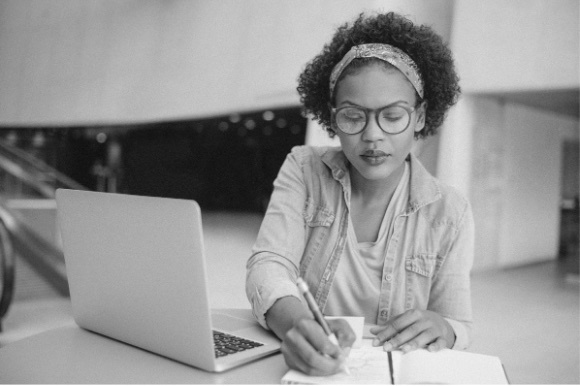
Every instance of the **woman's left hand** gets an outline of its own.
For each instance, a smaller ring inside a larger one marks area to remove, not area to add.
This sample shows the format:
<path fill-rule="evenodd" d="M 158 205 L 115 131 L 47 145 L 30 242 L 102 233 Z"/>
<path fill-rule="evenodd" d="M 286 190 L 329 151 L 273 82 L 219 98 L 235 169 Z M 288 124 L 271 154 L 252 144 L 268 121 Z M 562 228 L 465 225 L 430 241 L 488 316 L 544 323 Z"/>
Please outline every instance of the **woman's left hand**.
<path fill-rule="evenodd" d="M 455 341 L 455 335 L 451 326 L 443 317 L 433 311 L 412 309 L 391 319 L 383 326 L 379 326 L 371 328 L 370 332 L 377 336 L 373 341 L 373 346 L 383 345 L 385 351 L 391 351 L 399 348 L 404 352 L 408 352 L 420 348 L 426 348 L 430 351 L 437 351 L 444 348 L 451 348 Z"/>

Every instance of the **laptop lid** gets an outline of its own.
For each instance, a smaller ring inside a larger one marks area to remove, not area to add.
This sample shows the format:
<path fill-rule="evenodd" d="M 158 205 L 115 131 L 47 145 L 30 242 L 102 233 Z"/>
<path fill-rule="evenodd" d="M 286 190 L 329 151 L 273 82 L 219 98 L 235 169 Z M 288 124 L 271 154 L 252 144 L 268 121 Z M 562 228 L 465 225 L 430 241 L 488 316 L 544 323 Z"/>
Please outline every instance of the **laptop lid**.
<path fill-rule="evenodd" d="M 209 371 L 221 371 L 279 350 L 279 344 L 271 335 L 240 319 L 238 329 L 235 319 L 221 322 L 229 330 L 247 330 L 268 341 L 264 349 L 253 349 L 241 355 L 216 359 L 214 353 L 211 316 L 210 312 L 200 208 L 195 201 L 60 189 L 56 193 L 57 207 L 74 318 L 78 326 Z"/>

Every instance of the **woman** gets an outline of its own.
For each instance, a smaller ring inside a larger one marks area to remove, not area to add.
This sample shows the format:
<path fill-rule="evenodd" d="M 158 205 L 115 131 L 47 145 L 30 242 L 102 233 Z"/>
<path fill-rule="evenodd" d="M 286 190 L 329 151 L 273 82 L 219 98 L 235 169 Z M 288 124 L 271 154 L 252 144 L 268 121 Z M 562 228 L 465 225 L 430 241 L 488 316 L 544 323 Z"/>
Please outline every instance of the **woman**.
<path fill-rule="evenodd" d="M 298 277 L 304 278 L 324 315 L 364 316 L 366 323 L 373 324 L 374 346 L 383 345 L 385 350 L 427 348 L 434 351 L 445 347 L 459 349 L 467 348 L 471 319 L 470 286 L 469 276 L 473 257 L 473 220 L 469 204 L 457 191 L 432 177 L 412 153 L 414 141 L 436 133 L 448 110 L 456 101 L 460 91 L 450 51 L 429 27 L 413 25 L 409 20 L 394 13 L 367 16 L 361 14 L 353 23 L 339 27 L 332 40 L 307 66 L 299 78 L 298 90 L 306 112 L 312 114 L 326 129 L 330 136 L 338 135 L 340 148 L 297 147 L 289 154 L 274 184 L 275 189 L 248 264 L 246 291 L 256 317 L 263 326 L 272 330 L 282 339 L 282 351 L 288 366 L 312 375 L 327 375 L 339 371 L 345 358 L 344 350 L 331 343 L 302 300 L 295 284 Z M 329 322 L 343 349 L 351 346 L 354 338 L 352 331 L 343 320 Z"/>

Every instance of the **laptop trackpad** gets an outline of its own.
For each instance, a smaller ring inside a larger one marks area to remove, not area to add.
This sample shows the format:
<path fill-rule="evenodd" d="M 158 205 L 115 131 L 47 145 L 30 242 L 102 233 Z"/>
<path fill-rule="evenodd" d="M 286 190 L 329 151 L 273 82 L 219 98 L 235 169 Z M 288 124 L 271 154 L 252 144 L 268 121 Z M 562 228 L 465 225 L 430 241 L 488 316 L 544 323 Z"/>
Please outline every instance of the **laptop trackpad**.
<path fill-rule="evenodd" d="M 212 321 L 212 325 L 214 329 L 221 330 L 225 332 L 234 332 L 245 329 L 259 326 L 255 320 L 250 320 L 229 315 L 221 313 L 213 312 L 211 316 Z"/>

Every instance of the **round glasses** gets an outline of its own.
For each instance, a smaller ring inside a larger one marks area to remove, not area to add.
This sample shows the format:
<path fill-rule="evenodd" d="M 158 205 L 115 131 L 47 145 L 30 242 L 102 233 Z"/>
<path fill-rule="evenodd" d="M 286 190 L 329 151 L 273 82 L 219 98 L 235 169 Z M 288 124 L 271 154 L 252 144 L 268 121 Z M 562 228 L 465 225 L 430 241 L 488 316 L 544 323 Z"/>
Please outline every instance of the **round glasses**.
<path fill-rule="evenodd" d="M 401 105 L 392 105 L 372 110 L 361 107 L 347 106 L 339 108 L 331 108 L 332 116 L 337 128 L 344 133 L 350 135 L 354 135 L 360 133 L 366 128 L 370 114 L 374 113 L 376 122 L 383 132 L 393 135 L 401 133 L 409 127 L 412 113 L 416 110 L 416 107 L 409 107 Z"/>

